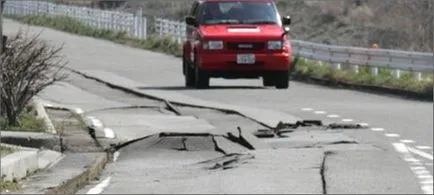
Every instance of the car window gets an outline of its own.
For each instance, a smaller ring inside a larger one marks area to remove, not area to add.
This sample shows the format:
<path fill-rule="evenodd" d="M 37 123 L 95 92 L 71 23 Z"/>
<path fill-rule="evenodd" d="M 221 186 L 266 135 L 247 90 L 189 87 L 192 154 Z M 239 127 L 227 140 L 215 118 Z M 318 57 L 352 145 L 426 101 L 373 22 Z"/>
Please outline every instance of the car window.
<path fill-rule="evenodd" d="M 208 2 L 204 3 L 201 16 L 201 23 L 204 24 L 280 24 L 279 16 L 276 8 L 274 3 L 268 2 L 259 2 L 251 1 L 253 2 L 244 1 L 234 2 L 227 1 L 223 2 Z"/>

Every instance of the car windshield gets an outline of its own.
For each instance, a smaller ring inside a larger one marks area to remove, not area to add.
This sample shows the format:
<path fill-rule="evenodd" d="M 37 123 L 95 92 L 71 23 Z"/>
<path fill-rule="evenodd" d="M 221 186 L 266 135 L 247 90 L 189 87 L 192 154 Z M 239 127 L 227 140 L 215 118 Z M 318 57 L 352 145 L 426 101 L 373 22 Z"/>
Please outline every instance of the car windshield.
<path fill-rule="evenodd" d="M 280 22 L 277 10 L 275 6 L 272 2 L 267 2 L 243 1 L 233 2 L 228 1 L 224 2 L 206 2 L 202 11 L 201 22 L 203 24 L 280 24 Z"/>

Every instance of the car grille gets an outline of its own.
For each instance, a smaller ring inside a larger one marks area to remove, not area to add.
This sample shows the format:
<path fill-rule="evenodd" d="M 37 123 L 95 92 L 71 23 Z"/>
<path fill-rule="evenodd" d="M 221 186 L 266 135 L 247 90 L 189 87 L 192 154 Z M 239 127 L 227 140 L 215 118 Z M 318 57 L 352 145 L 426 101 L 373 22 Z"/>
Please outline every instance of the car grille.
<path fill-rule="evenodd" d="M 261 42 L 227 42 L 226 45 L 228 50 L 233 51 L 252 51 L 263 50 L 265 47 L 265 43 Z"/>

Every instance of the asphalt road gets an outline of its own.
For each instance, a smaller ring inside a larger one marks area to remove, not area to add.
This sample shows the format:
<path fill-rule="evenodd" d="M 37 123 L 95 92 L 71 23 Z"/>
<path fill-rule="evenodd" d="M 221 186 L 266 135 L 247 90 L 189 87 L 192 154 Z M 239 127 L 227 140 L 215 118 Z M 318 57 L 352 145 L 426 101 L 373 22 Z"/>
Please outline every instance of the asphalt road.
<path fill-rule="evenodd" d="M 368 133 L 370 138 L 376 140 L 386 147 L 390 147 L 394 143 L 405 144 L 413 149 L 412 155 L 423 163 L 419 166 L 426 166 L 432 175 L 433 117 L 432 102 L 422 102 L 353 91 L 332 89 L 319 86 L 293 82 L 289 90 L 279 90 L 262 88 L 260 80 L 232 80 L 212 79 L 211 84 L 212 88 L 208 90 L 185 89 L 181 69 L 181 63 L 179 59 L 161 54 L 131 48 L 85 37 L 81 37 L 46 29 L 42 35 L 43 38 L 48 39 L 56 43 L 66 42 L 64 51 L 69 61 L 69 67 L 79 70 L 104 70 L 144 84 L 141 90 L 145 92 L 151 89 L 168 90 L 201 99 L 246 106 L 278 110 L 305 119 L 320 119 L 331 122 L 344 120 L 368 124 L 375 129 L 367 133 L 355 133 L 364 138 Z M 4 26 L 6 33 L 16 32 L 19 26 L 6 19 Z M 417 177 L 395 169 L 391 172 L 402 172 L 407 177 Z M 362 154 L 351 154 L 352 158 L 359 159 Z M 343 169 L 351 170 L 353 167 L 348 164 Z M 344 178 L 347 176 L 341 174 L 333 178 Z M 31 32 L 39 32 L 42 28 L 35 28 Z M 381 155 L 372 155 L 380 159 Z M 358 166 L 364 168 L 370 166 L 364 165 Z M 341 156 L 332 160 L 338 161 Z M 403 168 L 401 163 L 396 167 Z M 399 174 L 392 176 L 399 178 Z M 342 191 L 335 189 L 337 193 Z M 117 189 L 111 192 L 119 192 Z"/>

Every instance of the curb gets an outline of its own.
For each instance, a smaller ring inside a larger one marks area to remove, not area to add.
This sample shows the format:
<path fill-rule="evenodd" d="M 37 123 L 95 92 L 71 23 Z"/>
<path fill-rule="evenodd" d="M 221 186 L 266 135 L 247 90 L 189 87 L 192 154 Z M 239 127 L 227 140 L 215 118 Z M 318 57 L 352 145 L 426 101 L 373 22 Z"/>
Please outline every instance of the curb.
<path fill-rule="evenodd" d="M 50 150 L 43 150 L 18 146 L 7 144 L 1 144 L 1 145 L 13 148 L 19 150 L 11 154 L 5 156 L 1 158 L 1 176 L 7 181 L 20 180 L 28 176 L 38 170 L 42 170 L 47 168 L 53 165 L 65 156 L 61 153 Z"/>
<path fill-rule="evenodd" d="M 108 155 L 106 154 L 101 154 L 91 164 L 87 166 L 86 170 L 64 183 L 58 186 L 48 189 L 44 190 L 43 194 L 74 194 L 80 189 L 86 185 L 87 185 L 89 181 L 94 179 L 98 177 L 104 169 L 108 161 Z"/>
<path fill-rule="evenodd" d="M 38 117 L 44 119 L 47 129 L 50 133 L 55 134 L 57 133 L 55 128 L 45 109 L 44 105 L 39 101 L 37 100 L 33 100 L 33 105 L 34 105 L 36 110 L 37 110 Z"/>

